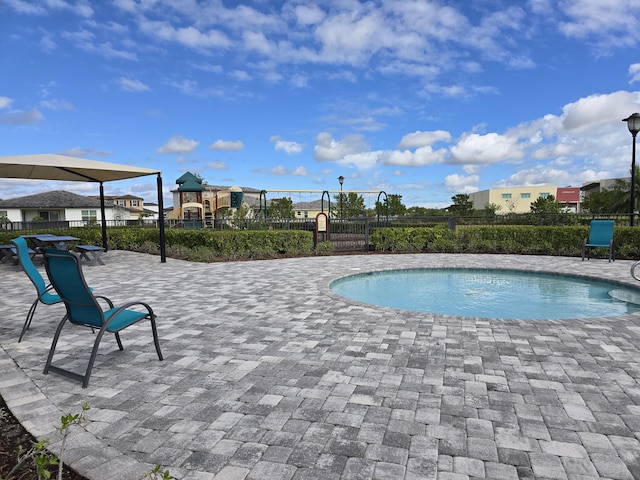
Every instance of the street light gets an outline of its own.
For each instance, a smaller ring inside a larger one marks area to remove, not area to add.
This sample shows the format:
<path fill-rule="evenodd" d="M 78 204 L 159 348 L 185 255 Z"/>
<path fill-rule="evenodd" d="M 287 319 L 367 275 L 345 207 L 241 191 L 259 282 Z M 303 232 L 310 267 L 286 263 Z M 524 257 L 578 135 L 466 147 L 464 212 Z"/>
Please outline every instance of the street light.
<path fill-rule="evenodd" d="M 343 196 L 342 189 L 344 181 L 344 177 L 342 175 L 338 177 L 338 180 L 340 184 L 340 218 L 344 217 L 343 216 Z"/>
<path fill-rule="evenodd" d="M 640 113 L 634 113 L 627 118 L 622 120 L 623 121 L 627 122 L 627 126 L 633 137 L 632 152 L 631 181 L 631 189 L 630 212 L 630 226 L 634 226 L 635 194 L 635 168 L 636 146 L 636 137 L 640 129 Z"/>

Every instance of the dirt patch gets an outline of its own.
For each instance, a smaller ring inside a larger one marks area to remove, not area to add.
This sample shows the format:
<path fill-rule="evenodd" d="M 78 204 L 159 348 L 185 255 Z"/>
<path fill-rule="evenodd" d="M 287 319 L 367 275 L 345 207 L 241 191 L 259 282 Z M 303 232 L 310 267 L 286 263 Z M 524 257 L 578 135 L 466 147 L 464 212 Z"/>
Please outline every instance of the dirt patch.
<path fill-rule="evenodd" d="M 19 448 L 29 449 L 36 440 L 17 420 L 10 411 L 1 396 L 0 398 L 0 478 L 7 478 L 7 480 L 32 480 L 38 478 L 33 462 L 27 462 L 9 477 L 8 474 L 18 462 L 18 456 Z M 88 480 L 87 478 L 79 474 L 65 465 L 63 469 L 63 480 Z M 51 478 L 57 478 L 57 465 L 49 469 L 51 472 Z"/>

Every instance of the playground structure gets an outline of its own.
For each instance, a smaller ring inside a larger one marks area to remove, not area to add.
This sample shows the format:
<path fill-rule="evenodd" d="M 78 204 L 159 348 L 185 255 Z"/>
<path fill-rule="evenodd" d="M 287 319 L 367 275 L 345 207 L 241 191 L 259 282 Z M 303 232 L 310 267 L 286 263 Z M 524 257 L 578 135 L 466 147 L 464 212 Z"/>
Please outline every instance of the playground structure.
<path fill-rule="evenodd" d="M 180 186 L 173 191 L 174 203 L 174 209 L 167 215 L 166 219 L 187 228 L 213 227 L 220 216 L 219 211 L 229 209 L 237 209 L 244 203 L 254 210 L 253 218 L 268 218 L 268 209 L 267 194 L 289 194 L 289 198 L 297 193 L 299 202 L 293 204 L 296 218 L 315 220 L 319 214 L 323 214 L 329 219 L 338 217 L 336 209 L 332 209 L 331 200 L 331 195 L 348 195 L 352 193 L 359 195 L 368 195 L 377 194 L 377 205 L 386 206 L 386 212 L 380 212 L 377 207 L 378 220 L 382 214 L 388 218 L 387 194 L 383 191 L 361 190 L 259 190 L 236 187 L 217 187 L 203 184 L 201 177 L 188 172 L 175 181 Z M 303 194 L 311 195 L 316 194 L 320 195 L 320 200 L 305 202 L 300 201 Z"/>
<path fill-rule="evenodd" d="M 173 192 L 174 200 L 174 209 L 165 217 L 171 221 L 181 221 L 184 226 L 192 227 L 213 226 L 213 221 L 217 216 L 217 212 L 222 209 L 239 208 L 242 204 L 244 196 L 243 190 L 238 187 L 216 187 L 202 184 L 202 179 L 188 172 L 175 181 L 180 186 Z"/>

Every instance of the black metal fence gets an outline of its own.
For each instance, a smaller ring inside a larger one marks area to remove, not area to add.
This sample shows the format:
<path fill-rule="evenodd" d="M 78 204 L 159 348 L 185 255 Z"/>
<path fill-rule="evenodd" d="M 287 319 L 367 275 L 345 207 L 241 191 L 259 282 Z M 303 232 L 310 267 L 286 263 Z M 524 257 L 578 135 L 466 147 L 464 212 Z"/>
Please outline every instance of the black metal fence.
<path fill-rule="evenodd" d="M 370 239 L 373 229 L 381 227 L 432 227 L 438 225 L 444 225 L 453 230 L 460 226 L 486 226 L 531 225 L 545 226 L 556 225 L 588 225 L 592 219 L 611 219 L 615 221 L 616 226 L 630 226 L 630 219 L 628 214 L 538 214 L 527 214 L 479 216 L 381 217 L 370 217 L 338 218 L 330 219 L 328 223 L 328 240 L 332 243 L 335 250 L 342 251 L 366 250 L 370 248 Z M 314 219 L 295 218 L 291 219 L 271 218 L 261 219 L 216 219 L 213 223 L 200 220 L 165 220 L 165 228 L 170 229 L 256 230 L 302 230 L 315 232 L 316 226 Z M 6 222 L 0 225 L 0 229 L 22 231 L 52 231 L 73 228 L 94 227 L 101 224 L 96 222 L 74 221 Z M 158 220 L 143 219 L 141 220 L 114 220 L 106 222 L 108 227 L 158 228 Z M 325 240 L 327 236 L 322 236 L 319 240 Z M 638 226 L 638 218 L 633 223 Z"/>
<path fill-rule="evenodd" d="M 4 230 L 23 231 L 61 230 L 71 228 L 80 228 L 101 226 L 101 222 L 91 221 L 33 221 L 29 222 L 4 222 L 0 224 L 0 229 Z M 158 228 L 158 220 L 142 219 L 144 220 L 110 220 L 106 222 L 107 227 L 139 227 Z"/>

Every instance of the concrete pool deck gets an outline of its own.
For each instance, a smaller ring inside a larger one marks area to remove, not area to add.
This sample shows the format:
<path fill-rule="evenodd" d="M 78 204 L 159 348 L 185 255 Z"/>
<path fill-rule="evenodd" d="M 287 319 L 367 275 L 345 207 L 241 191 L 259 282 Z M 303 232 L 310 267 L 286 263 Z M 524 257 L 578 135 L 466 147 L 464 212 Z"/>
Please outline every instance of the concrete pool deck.
<path fill-rule="evenodd" d="M 156 358 L 148 322 L 122 332 L 123 353 L 112 338 L 104 337 L 88 388 L 55 374 L 42 373 L 53 332 L 65 308 L 39 305 L 31 329 L 20 344 L 17 340 L 35 290 L 19 267 L 0 265 L 0 393 L 16 417 L 37 437 L 59 441 L 55 429 L 62 414 L 78 412 L 83 401 L 89 402 L 88 425 L 71 433 L 64 461 L 92 480 L 139 479 L 157 463 L 184 480 L 425 479 L 640 479 L 640 314 L 582 320 L 529 321 L 484 319 L 423 314 L 363 305 L 339 297 L 329 290 L 330 281 L 349 274 L 373 270 L 426 267 L 467 267 L 519 269 L 585 275 L 640 286 L 629 274 L 632 261 L 510 255 L 425 254 L 408 255 L 356 255 L 202 264 L 133 253 L 114 250 L 103 255 L 106 266 L 84 266 L 85 278 L 96 294 L 110 296 L 116 304 L 143 299 L 156 310 L 164 361 Z M 83 370 L 94 338 L 88 330 L 65 327 L 54 363 Z"/>

